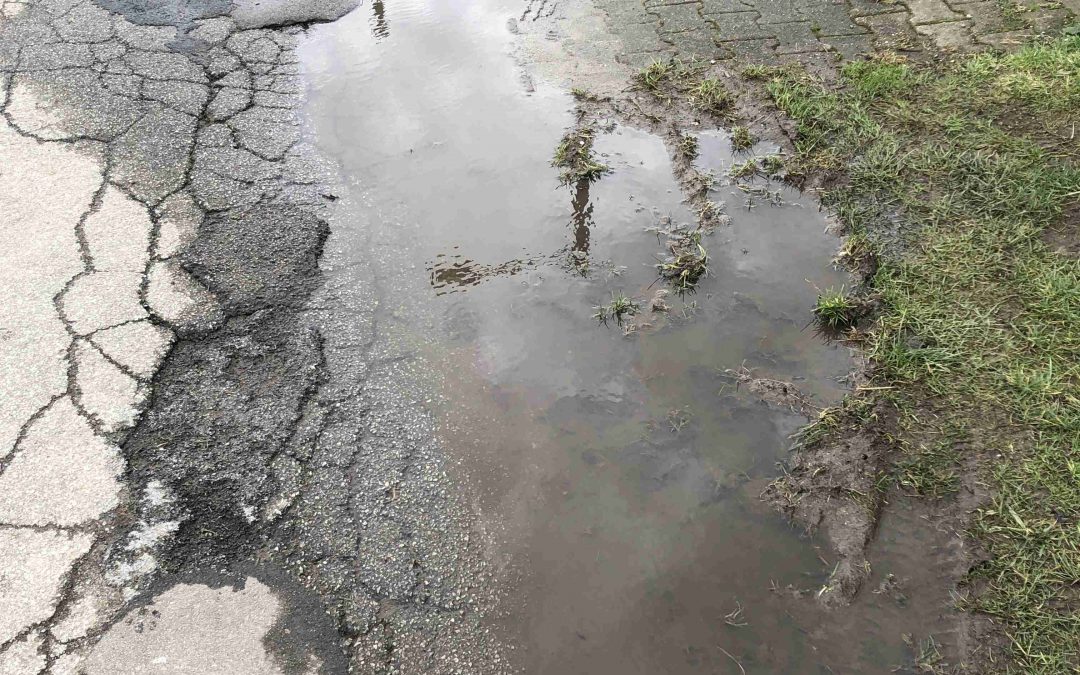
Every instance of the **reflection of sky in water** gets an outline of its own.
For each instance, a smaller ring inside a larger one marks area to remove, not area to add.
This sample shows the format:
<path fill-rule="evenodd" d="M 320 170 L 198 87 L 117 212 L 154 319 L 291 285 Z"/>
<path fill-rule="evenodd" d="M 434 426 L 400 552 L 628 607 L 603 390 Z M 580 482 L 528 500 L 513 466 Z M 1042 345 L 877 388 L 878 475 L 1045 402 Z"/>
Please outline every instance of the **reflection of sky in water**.
<path fill-rule="evenodd" d="M 384 298 L 382 330 L 426 345 L 423 373 L 437 384 L 432 403 L 440 417 L 446 448 L 485 484 L 488 516 L 503 525 L 529 573 L 519 589 L 529 602 L 507 621 L 525 647 L 528 672 L 653 673 L 719 673 L 732 664 L 716 647 L 723 616 L 742 603 L 752 626 L 721 637 L 756 672 L 820 673 L 808 644 L 769 583 L 814 586 L 820 566 L 812 550 L 756 499 L 801 419 L 753 400 L 724 372 L 746 366 L 767 377 L 794 381 L 822 400 L 835 400 L 850 362 L 845 350 L 822 344 L 805 326 L 818 286 L 839 285 L 842 276 L 828 267 L 837 242 L 824 234 L 825 220 L 809 200 L 785 192 L 786 205 L 745 208 L 738 189 L 723 185 L 715 194 L 726 202 L 733 223 L 706 238 L 712 265 L 696 296 L 668 297 L 673 310 L 629 338 L 592 320 L 593 307 L 620 292 L 646 299 L 658 288 L 654 263 L 662 248 L 651 228 L 664 219 L 691 223 L 660 138 L 622 126 L 597 137 L 595 149 L 615 172 L 590 186 L 558 187 L 551 154 L 572 121 L 569 95 L 539 82 L 534 93 L 522 85 L 505 22 L 523 9 L 517 0 L 388 3 L 379 20 L 392 27 L 372 37 L 373 4 L 331 26 L 317 27 L 302 56 L 314 80 L 310 110 L 322 149 L 337 159 L 353 191 L 333 223 L 337 245 L 372 259 Z M 702 161 L 724 172 L 732 159 L 723 135 L 702 136 Z M 859 650 L 847 638 L 838 649 Z"/>

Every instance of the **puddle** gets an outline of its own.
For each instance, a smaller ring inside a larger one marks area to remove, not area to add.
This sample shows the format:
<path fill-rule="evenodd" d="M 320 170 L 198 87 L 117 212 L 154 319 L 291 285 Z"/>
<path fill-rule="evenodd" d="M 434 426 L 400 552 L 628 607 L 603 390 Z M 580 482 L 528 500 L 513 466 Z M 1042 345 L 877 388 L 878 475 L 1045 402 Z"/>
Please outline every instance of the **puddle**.
<path fill-rule="evenodd" d="M 733 221 L 705 238 L 711 269 L 693 296 L 667 296 L 670 312 L 648 312 L 648 301 L 659 288 L 654 262 L 663 251 L 654 228 L 663 223 L 693 222 L 673 178 L 664 143 L 647 133 L 621 126 L 596 138 L 595 149 L 615 171 L 595 184 L 560 188 L 549 158 L 573 118 L 569 93 L 539 82 L 523 82 L 506 25 L 521 3 L 406 0 L 362 7 L 333 25 L 314 27 L 301 54 L 312 83 L 308 108 L 320 148 L 338 162 L 349 186 L 334 220 L 326 267 L 337 284 L 348 285 L 352 260 L 368 260 L 379 290 L 377 352 L 412 358 L 427 409 L 438 419 L 441 443 L 479 494 L 479 507 L 502 543 L 491 559 L 512 561 L 507 590 L 511 601 L 498 625 L 519 648 L 520 663 L 529 673 L 737 673 L 736 660 L 749 673 L 828 673 L 830 662 L 856 663 L 862 672 L 886 672 L 904 657 L 899 634 L 888 628 L 819 639 L 810 620 L 793 618 L 796 603 L 774 588 L 819 588 L 823 566 L 813 547 L 757 499 L 804 417 L 766 405 L 736 387 L 730 371 L 745 367 L 764 377 L 794 382 L 820 406 L 839 400 L 851 361 L 847 350 L 822 343 L 806 326 L 817 289 L 841 285 L 845 278 L 828 266 L 837 244 L 812 200 L 785 188 L 780 207 L 763 201 L 746 209 L 745 194 L 732 185 L 716 188 Z M 615 322 L 600 326 L 591 315 L 614 294 L 636 296 L 645 306 L 636 333 L 627 337 Z M 723 135 L 702 135 L 702 162 L 731 162 Z"/>

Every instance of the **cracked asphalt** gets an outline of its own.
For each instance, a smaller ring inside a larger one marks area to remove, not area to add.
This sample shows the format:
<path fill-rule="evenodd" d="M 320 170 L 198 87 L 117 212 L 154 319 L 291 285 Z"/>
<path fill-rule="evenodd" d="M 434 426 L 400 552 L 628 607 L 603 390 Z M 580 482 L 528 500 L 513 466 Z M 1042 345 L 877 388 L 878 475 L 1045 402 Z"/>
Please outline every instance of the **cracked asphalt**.
<path fill-rule="evenodd" d="M 4 1 L 0 7 L 0 189 L 4 233 L 0 321 L 0 673 L 502 672 L 508 669 L 506 649 L 480 619 L 496 605 L 473 509 L 448 481 L 429 419 L 408 392 L 388 384 L 387 372 L 399 362 L 373 341 L 375 290 L 323 285 L 317 263 L 327 236 L 326 211 L 335 200 L 333 174 L 305 140 L 295 42 L 309 24 L 334 20 L 354 7 L 354 1 L 145 3 L 122 0 Z"/>

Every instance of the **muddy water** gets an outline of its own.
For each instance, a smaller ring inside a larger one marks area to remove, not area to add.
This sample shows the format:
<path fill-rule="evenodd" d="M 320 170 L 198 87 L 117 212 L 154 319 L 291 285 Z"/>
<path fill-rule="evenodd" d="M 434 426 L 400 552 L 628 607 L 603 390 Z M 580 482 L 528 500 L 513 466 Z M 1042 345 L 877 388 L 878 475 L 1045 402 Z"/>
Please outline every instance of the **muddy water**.
<path fill-rule="evenodd" d="M 548 160 L 563 133 L 573 122 L 568 92 L 522 76 L 506 23 L 523 9 L 517 0 L 406 0 L 368 3 L 333 25 L 313 28 L 301 54 L 312 82 L 308 107 L 318 145 L 339 163 L 345 184 L 325 267 L 332 276 L 348 278 L 351 260 L 372 266 L 380 299 L 376 352 L 410 360 L 445 448 L 493 535 L 492 562 L 503 567 L 508 602 L 494 623 L 516 645 L 526 672 L 550 673 L 825 673 L 835 662 L 857 664 L 860 672 L 883 672 L 903 659 L 898 633 L 876 628 L 821 640 L 805 605 L 774 589 L 820 587 L 823 567 L 814 548 L 757 500 L 803 417 L 755 400 L 735 385 L 732 370 L 794 382 L 820 406 L 839 399 L 851 361 L 845 350 L 824 344 L 805 326 L 816 288 L 841 285 L 843 278 L 828 265 L 836 246 L 812 201 L 786 190 L 778 207 L 729 185 L 716 188 L 733 222 L 706 238 L 712 269 L 694 296 L 665 298 L 669 312 L 648 311 L 656 290 L 657 225 L 692 221 L 672 176 L 667 150 L 657 136 L 618 125 L 595 144 L 615 171 L 592 186 L 560 187 Z M 614 322 L 601 326 L 592 317 L 595 306 L 625 292 L 644 305 L 631 334 Z M 722 170 L 733 159 L 722 133 L 702 136 L 702 165 Z"/>

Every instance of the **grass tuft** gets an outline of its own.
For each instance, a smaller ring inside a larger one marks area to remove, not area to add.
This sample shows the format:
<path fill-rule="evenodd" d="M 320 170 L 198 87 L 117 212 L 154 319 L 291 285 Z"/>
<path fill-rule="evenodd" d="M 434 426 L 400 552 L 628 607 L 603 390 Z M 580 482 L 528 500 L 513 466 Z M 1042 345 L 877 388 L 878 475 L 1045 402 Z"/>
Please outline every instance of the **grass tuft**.
<path fill-rule="evenodd" d="M 698 282 L 708 273 L 709 256 L 701 242 L 702 229 L 695 229 L 690 231 L 680 230 L 669 233 L 668 248 L 669 254 L 656 265 L 659 276 L 668 281 L 674 291 L 681 295 L 694 293 Z"/>
<path fill-rule="evenodd" d="M 552 162 L 553 166 L 560 169 L 560 182 L 564 185 L 574 185 L 582 181 L 595 182 L 611 171 L 609 166 L 599 161 L 595 156 L 592 149 L 595 135 L 595 130 L 590 127 L 585 127 L 572 130 L 563 137 L 556 149 Z"/>
<path fill-rule="evenodd" d="M 633 298 L 623 295 L 616 295 L 613 291 L 610 303 L 599 305 L 594 307 L 594 311 L 593 318 L 602 324 L 607 325 L 609 320 L 614 319 L 621 327 L 625 318 L 638 314 L 640 310 L 640 306 Z"/>
<path fill-rule="evenodd" d="M 729 170 L 729 175 L 734 178 L 745 178 L 755 176 L 759 170 L 759 166 L 756 158 L 750 158 L 742 162 L 735 163 Z"/>
<path fill-rule="evenodd" d="M 741 74 L 744 79 L 753 80 L 766 80 L 775 76 L 779 71 L 778 67 L 761 64 L 752 64 L 743 68 Z"/>
<path fill-rule="evenodd" d="M 690 101 L 693 106 L 704 111 L 719 115 L 730 109 L 734 104 L 734 98 L 719 80 L 714 78 L 707 78 L 700 81 L 697 85 L 690 89 Z"/>
<path fill-rule="evenodd" d="M 834 331 L 850 328 L 856 324 L 860 315 L 861 303 L 855 300 L 841 287 L 839 290 L 829 289 L 820 293 L 812 311 L 817 322 L 824 328 Z"/>
<path fill-rule="evenodd" d="M 679 151 L 686 159 L 692 161 L 698 157 L 699 149 L 699 142 L 697 137 L 691 134 L 683 134 L 679 142 Z"/>
<path fill-rule="evenodd" d="M 742 125 L 738 125 L 732 128 L 731 137 L 732 148 L 736 151 L 744 151 L 748 150 L 758 141 L 751 133 L 748 127 Z"/>

